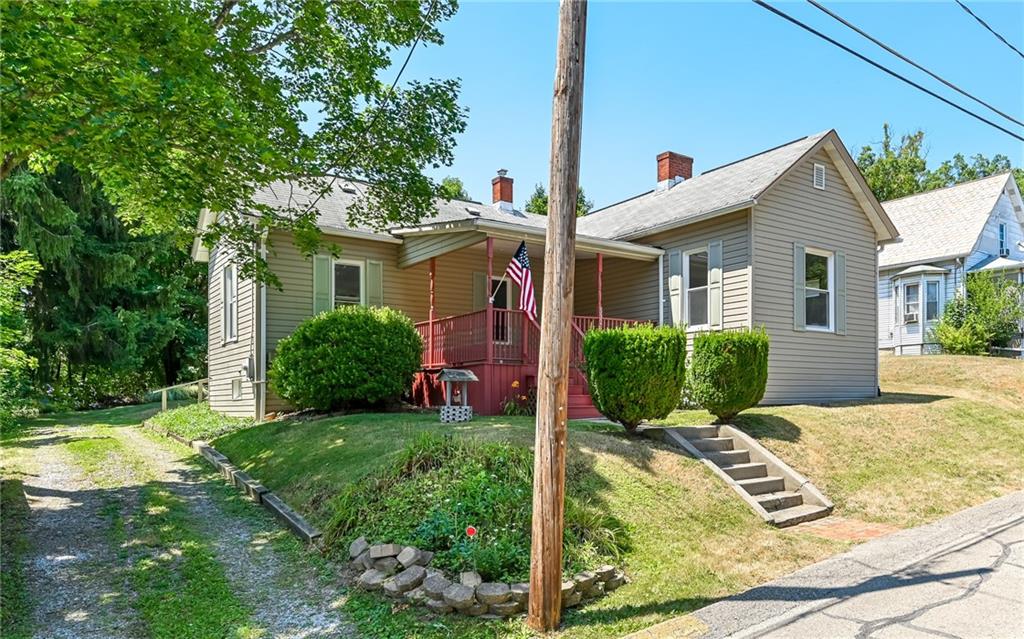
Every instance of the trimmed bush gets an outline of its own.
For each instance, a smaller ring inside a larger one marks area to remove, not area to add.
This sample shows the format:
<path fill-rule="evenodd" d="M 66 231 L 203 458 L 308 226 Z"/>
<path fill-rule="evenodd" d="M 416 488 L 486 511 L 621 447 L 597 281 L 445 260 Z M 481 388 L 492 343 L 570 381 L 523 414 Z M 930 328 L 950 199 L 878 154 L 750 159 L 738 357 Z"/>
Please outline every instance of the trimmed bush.
<path fill-rule="evenodd" d="M 279 342 L 270 368 L 270 380 L 273 390 L 297 408 L 323 410 L 386 406 L 396 402 L 411 389 L 413 375 L 421 367 L 422 341 L 409 318 L 399 311 L 387 308 L 366 308 L 358 306 L 346 306 L 316 316 L 300 324 L 293 334 Z"/>
<path fill-rule="evenodd" d="M 672 327 L 639 326 L 588 332 L 583 343 L 588 381 L 594 406 L 606 417 L 623 425 L 628 431 L 633 432 L 643 420 L 665 418 L 678 404 L 685 379 L 686 335 L 684 330 Z"/>
<path fill-rule="evenodd" d="M 769 339 L 763 328 L 703 333 L 696 336 L 687 376 L 687 385 L 693 400 L 717 417 L 720 422 L 726 422 L 742 411 L 756 405 L 764 396 L 767 381 L 768 367 Z"/>

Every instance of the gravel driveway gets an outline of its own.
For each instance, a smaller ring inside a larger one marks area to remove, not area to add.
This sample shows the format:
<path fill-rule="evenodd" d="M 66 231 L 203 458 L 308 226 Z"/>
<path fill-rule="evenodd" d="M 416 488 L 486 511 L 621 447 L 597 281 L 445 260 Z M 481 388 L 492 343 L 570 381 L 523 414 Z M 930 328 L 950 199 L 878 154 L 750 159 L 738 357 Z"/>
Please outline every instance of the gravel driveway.
<path fill-rule="evenodd" d="M 144 618 L 137 611 L 137 593 L 132 592 L 131 567 L 144 553 L 168 553 L 175 549 L 147 548 L 131 539 L 133 516 L 139 508 L 142 486 L 165 488 L 186 503 L 187 525 L 207 542 L 238 600 L 250 611 L 246 636 L 274 638 L 352 637 L 356 634 L 341 610 L 341 590 L 332 568 L 284 540 L 279 525 L 259 507 L 239 504 L 214 474 L 200 465 L 191 450 L 130 425 L 85 424 L 52 424 L 31 429 L 10 445 L 19 448 L 13 463 L 24 477 L 24 491 L 30 510 L 27 530 L 31 548 L 26 564 L 29 595 L 33 603 L 32 629 L 39 639 L 90 638 L 118 639 L 153 636 Z M 105 439 L 109 453 L 84 461 L 72 452 L 75 446 Z M 119 543 L 110 530 L 112 521 L 124 521 L 129 541 Z"/>

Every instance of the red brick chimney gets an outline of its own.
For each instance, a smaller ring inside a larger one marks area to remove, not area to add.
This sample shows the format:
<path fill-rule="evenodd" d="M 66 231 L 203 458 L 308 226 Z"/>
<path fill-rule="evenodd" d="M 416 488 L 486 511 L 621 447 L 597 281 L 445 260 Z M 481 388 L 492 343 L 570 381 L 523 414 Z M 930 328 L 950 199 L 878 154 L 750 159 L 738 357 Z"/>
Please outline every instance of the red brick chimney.
<path fill-rule="evenodd" d="M 693 158 L 674 152 L 667 151 L 657 155 L 657 164 L 658 170 L 657 181 L 657 186 L 659 190 L 667 189 L 682 181 L 687 180 L 692 178 L 692 172 Z"/>
<path fill-rule="evenodd" d="M 513 210 L 513 179 L 507 176 L 507 169 L 499 169 L 496 177 L 492 179 L 492 203 L 502 210 Z"/>

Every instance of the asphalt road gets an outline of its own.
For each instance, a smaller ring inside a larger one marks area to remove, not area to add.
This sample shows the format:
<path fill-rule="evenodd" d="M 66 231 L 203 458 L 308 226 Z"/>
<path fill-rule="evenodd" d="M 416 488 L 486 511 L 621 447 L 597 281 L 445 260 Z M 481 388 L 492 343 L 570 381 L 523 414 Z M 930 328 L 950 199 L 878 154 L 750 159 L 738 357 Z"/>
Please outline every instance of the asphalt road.
<path fill-rule="evenodd" d="M 857 546 L 853 550 L 695 612 L 708 629 L 702 639 L 764 637 L 794 639 L 955 637 L 960 638 L 1024 637 L 1024 492 L 1008 495 L 918 528 L 910 529 Z"/>

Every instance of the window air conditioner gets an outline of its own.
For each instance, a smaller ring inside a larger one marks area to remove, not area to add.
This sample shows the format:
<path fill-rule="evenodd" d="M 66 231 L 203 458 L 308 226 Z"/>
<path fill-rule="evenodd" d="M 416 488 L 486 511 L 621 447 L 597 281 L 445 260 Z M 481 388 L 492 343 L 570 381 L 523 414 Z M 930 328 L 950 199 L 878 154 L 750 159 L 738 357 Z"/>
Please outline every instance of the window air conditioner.
<path fill-rule="evenodd" d="M 909 313 L 904 316 L 905 323 L 918 323 L 918 313 Z"/>

